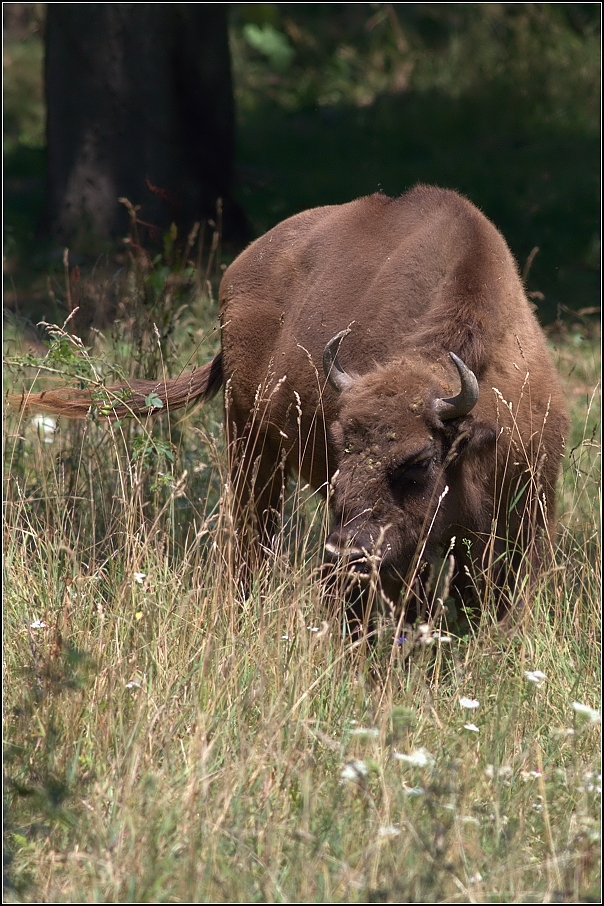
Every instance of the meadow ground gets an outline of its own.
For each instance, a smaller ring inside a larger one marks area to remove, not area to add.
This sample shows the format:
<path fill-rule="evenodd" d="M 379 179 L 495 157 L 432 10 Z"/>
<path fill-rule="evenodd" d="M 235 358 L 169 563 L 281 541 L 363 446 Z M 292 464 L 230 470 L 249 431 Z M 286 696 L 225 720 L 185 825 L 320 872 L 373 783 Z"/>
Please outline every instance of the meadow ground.
<path fill-rule="evenodd" d="M 4 587 L 5 899 L 19 902 L 599 902 L 601 769 L 600 748 L 599 341 L 577 324 L 552 334 L 552 347 L 572 410 L 573 426 L 560 487 L 560 530 L 532 606 L 513 636 L 498 632 L 487 588 L 481 625 L 463 635 L 451 613 L 417 628 L 400 647 L 387 620 L 373 651 L 351 648 L 338 619 L 327 615 L 317 574 L 326 519 L 324 507 L 294 487 L 284 509 L 284 532 L 246 600 L 231 566 L 233 535 L 220 402 L 146 424 L 65 423 L 10 414 L 5 420 Z M 214 306 L 200 273 L 180 271 L 180 285 L 189 287 L 185 305 L 178 306 L 178 281 L 159 268 L 144 277 L 145 291 L 160 301 L 150 316 L 138 304 L 136 273 L 123 276 L 122 306 L 110 335 L 93 334 L 88 352 L 67 332 L 55 332 L 48 352 L 17 328 L 7 331 L 5 384 L 20 389 L 35 377 L 88 379 L 170 372 L 210 356 L 218 344 Z"/>

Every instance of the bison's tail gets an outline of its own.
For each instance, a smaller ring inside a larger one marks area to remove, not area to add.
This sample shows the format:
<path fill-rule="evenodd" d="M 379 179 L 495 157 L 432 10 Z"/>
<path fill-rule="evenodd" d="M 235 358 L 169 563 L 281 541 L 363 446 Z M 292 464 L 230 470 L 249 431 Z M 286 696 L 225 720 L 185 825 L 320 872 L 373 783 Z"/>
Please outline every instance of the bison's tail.
<path fill-rule="evenodd" d="M 156 414 L 180 408 L 198 400 L 206 401 L 214 397 L 223 384 L 222 358 L 220 352 L 211 362 L 201 368 L 164 381 L 135 380 L 90 391 L 81 391 L 70 389 L 50 390 L 35 394 L 11 395 L 7 400 L 12 408 L 48 413 L 73 419 L 86 418 L 91 412 L 114 420 L 129 416 Z"/>

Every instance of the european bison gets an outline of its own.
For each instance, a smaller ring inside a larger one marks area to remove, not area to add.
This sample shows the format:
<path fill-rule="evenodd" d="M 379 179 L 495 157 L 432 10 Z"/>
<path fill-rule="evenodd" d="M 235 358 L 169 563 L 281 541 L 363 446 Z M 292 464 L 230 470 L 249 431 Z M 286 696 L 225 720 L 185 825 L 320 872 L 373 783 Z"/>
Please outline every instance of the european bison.
<path fill-rule="evenodd" d="M 387 595 L 394 599 L 421 560 L 430 562 L 453 543 L 462 586 L 470 572 L 491 574 L 504 608 L 537 565 L 545 538 L 555 525 L 555 490 L 568 423 L 563 397 L 545 340 L 529 304 L 515 262 L 501 234 L 476 207 L 453 191 L 420 185 L 395 200 L 376 193 L 346 204 L 314 208 L 287 219 L 250 245 L 225 272 L 220 289 L 222 350 L 209 365 L 167 382 L 133 382 L 129 405 L 114 404 L 115 416 L 145 411 L 144 399 L 152 390 L 172 409 L 199 398 L 208 399 L 224 385 L 232 473 L 241 514 L 250 502 L 256 515 L 256 533 L 271 539 L 283 480 L 282 463 L 330 499 L 333 527 L 326 543 L 326 557 L 359 574 L 378 573 Z M 79 418 L 89 412 L 90 396 L 59 393 L 30 396 L 26 404 Z"/>

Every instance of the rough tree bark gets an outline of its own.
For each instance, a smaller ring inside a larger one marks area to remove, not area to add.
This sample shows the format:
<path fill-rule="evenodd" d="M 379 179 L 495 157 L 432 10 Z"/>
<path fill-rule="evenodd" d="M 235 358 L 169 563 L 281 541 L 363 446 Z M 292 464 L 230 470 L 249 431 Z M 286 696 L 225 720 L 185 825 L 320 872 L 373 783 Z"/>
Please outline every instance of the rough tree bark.
<path fill-rule="evenodd" d="M 236 243 L 246 240 L 246 218 L 231 197 L 234 155 L 234 106 L 225 4 L 52 3 L 47 6 L 45 75 L 47 108 L 48 189 L 47 226 L 57 238 L 85 252 L 99 241 L 126 234 L 127 212 L 117 199 L 124 197 L 141 206 L 139 217 L 163 230 L 174 220 L 182 231 L 189 231 L 195 221 L 215 216 L 217 198 L 223 198 L 225 236 Z"/>

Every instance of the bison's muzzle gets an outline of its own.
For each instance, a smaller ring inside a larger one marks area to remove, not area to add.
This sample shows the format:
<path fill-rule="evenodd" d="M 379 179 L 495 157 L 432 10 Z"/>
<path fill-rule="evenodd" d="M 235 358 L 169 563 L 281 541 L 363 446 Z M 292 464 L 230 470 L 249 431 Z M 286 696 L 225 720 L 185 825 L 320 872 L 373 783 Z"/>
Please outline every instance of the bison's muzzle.
<path fill-rule="evenodd" d="M 324 550 L 324 556 L 326 561 L 334 566 L 341 566 L 349 573 L 360 578 L 364 576 L 368 577 L 380 571 L 383 565 L 384 557 L 382 552 L 372 544 L 363 545 L 358 538 L 352 539 L 342 537 L 340 533 L 336 531 L 331 534 L 325 543 Z"/>

